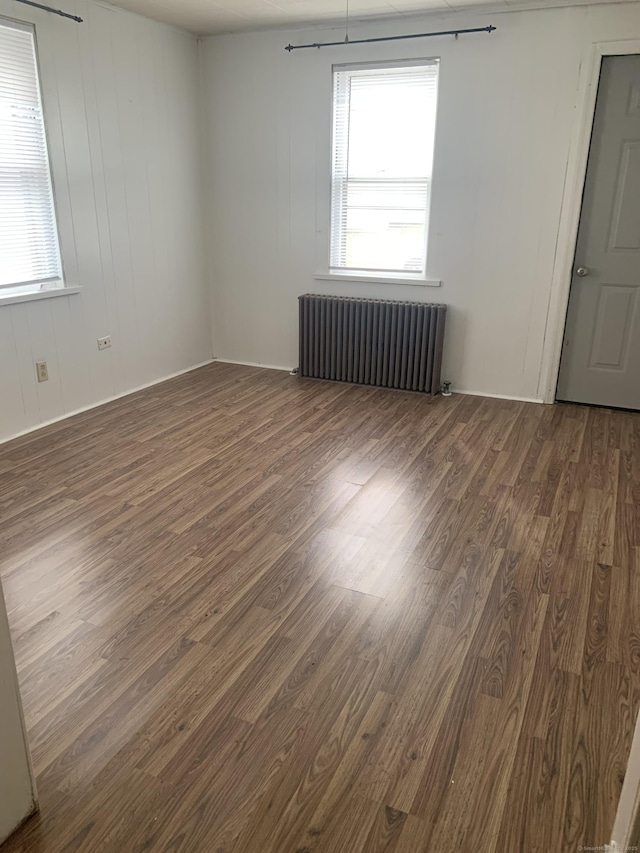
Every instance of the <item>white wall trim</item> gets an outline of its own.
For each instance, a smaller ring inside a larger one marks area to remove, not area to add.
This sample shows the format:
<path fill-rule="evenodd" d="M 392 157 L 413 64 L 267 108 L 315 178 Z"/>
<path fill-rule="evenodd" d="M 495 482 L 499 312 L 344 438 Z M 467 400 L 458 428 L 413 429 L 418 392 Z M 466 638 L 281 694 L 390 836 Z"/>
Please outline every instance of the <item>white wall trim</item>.
<path fill-rule="evenodd" d="M 637 718 L 631 748 L 612 832 L 612 838 L 611 849 L 613 853 L 637 849 L 640 820 L 640 717 Z"/>
<path fill-rule="evenodd" d="M 0 440 L 0 444 L 6 443 L 82 413 L 128 396 L 145 389 L 160 384 L 169 380 L 213 363 L 221 363 L 263 369 L 291 372 L 292 368 L 278 365 L 264 364 L 219 357 L 214 357 L 203 362 L 160 378 L 87 406 L 75 410 L 22 431 L 4 439 Z M 498 394 L 487 392 L 456 389 L 454 393 L 458 394 L 540 404 L 545 403 L 543 399 Z"/>
<path fill-rule="evenodd" d="M 475 391 L 456 389 L 453 394 L 476 396 L 530 403 L 543 404 L 544 400 L 540 398 L 521 397 L 517 396 L 499 394 L 482 391 Z M 214 361 L 224 363 L 250 367 L 278 370 L 290 372 L 292 368 L 245 361 L 242 361 L 216 357 Z M 379 390 L 403 391 L 406 389 L 399 389 L 385 388 L 378 386 L 366 386 L 355 383 L 339 382 L 343 385 L 351 384 L 358 387 L 379 388 Z M 335 380 L 320 380 L 334 382 Z"/>
<path fill-rule="evenodd" d="M 68 296 L 82 292 L 82 286 L 71 286 L 42 291 L 33 291 L 28 293 L 16 294 L 8 296 L 4 296 L 0 295 L 0 307 L 13 304 L 57 297 Z"/>
<path fill-rule="evenodd" d="M 578 90 L 576 117 L 567 163 L 565 181 L 545 330 L 538 393 L 546 404 L 555 401 L 572 275 L 589 153 L 601 65 L 603 57 L 630 54 L 640 54 L 640 39 L 595 42 L 590 46 L 583 61 Z"/>
<path fill-rule="evenodd" d="M 333 272 L 320 272 L 314 274 L 314 279 L 317 280 L 337 282 L 341 281 L 361 283 L 406 285 L 420 287 L 440 287 L 442 284 L 441 280 L 436 280 L 421 278 L 415 278 L 399 276 L 389 276 L 370 274 L 345 273 Z"/>
<path fill-rule="evenodd" d="M 0 586 L 0 675 L 2 679 L 3 689 L 1 700 L 2 729 L 0 735 L 2 740 L 3 758 L 7 765 L 6 769 L 7 775 L 0 783 L 3 798 L 0 804 L 0 845 L 7 839 L 38 810 L 38 798 L 33 767 L 28 742 L 27 733 L 5 601 L 1 584 Z"/>
<path fill-rule="evenodd" d="M 217 362 L 265 369 L 269 369 L 290 372 L 294 368 L 277 365 L 268 364 L 239 360 L 235 360 L 222 357 L 215 357 L 213 360 Z"/>
<path fill-rule="evenodd" d="M 16 824 L 8 837 L 18 830 L 24 823 L 40 810 L 38 793 L 35 772 L 29 744 L 29 740 L 27 727 L 17 671 L 14 658 L 13 675 L 13 679 L 15 695 L 17 703 L 24 744 L 25 754 L 31 784 L 32 800 L 30 809 L 20 822 Z M 3 598 L 2 606 L 6 608 L 3 591 L 0 586 L 0 594 Z M 10 650 L 13 652 L 13 645 Z M 5 608 L 5 618 L 7 618 Z"/>
<path fill-rule="evenodd" d="M 216 360 L 212 358 L 205 361 L 135 387 L 83 407 L 79 408 L 43 422 L 21 431 L 5 438 L 0 439 L 0 445 L 37 431 L 46 427 L 91 410 L 128 396 L 148 388 L 162 383 L 210 364 Z"/>
<path fill-rule="evenodd" d="M 541 398 L 524 397 L 520 396 L 499 394 L 482 391 L 476 391 L 457 389 L 453 389 L 452 394 L 457 394 L 473 396 L 477 396 L 519 402 L 542 404 L 546 401 Z"/>

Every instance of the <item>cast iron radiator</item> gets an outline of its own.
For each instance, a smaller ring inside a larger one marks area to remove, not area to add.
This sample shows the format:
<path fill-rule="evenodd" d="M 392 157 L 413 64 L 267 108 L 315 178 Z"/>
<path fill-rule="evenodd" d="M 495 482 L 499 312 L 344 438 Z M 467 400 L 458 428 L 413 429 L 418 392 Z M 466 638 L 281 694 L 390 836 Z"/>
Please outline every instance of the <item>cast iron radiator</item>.
<path fill-rule="evenodd" d="M 301 376 L 342 381 L 437 394 L 440 390 L 440 377 L 446 310 L 445 305 L 398 301 L 374 300 L 306 294 L 299 297 L 299 372 Z"/>

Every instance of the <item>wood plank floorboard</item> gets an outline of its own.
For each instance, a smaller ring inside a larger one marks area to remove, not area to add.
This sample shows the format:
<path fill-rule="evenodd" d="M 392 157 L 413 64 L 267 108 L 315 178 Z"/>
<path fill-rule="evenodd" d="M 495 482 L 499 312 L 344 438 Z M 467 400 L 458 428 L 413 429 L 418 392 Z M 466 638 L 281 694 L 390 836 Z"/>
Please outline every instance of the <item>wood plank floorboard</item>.
<path fill-rule="evenodd" d="M 460 853 L 509 851 L 567 853 L 608 843 L 640 700 L 640 414 L 566 405 L 547 406 L 466 396 L 432 398 L 386 390 L 302 380 L 287 373 L 216 363 L 0 446 L 0 562 L 42 811 L 3 846 L 2 853 L 178 851 L 212 853 Z"/>

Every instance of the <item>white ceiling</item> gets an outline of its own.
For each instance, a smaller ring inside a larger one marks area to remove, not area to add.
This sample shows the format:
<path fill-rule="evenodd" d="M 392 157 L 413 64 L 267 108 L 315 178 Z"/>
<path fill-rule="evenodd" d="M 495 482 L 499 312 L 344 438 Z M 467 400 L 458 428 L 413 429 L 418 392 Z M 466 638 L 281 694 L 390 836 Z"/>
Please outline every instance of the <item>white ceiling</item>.
<path fill-rule="evenodd" d="M 324 21 L 337 22 L 344 18 L 347 0 L 110 0 L 111 4 L 201 35 L 319 23 Z M 538 8 L 601 2 L 621 2 L 619 0 L 531 0 L 349 0 L 350 16 L 354 19 L 389 17 L 427 12 L 465 11 L 474 6 L 496 10 L 534 6 Z"/>

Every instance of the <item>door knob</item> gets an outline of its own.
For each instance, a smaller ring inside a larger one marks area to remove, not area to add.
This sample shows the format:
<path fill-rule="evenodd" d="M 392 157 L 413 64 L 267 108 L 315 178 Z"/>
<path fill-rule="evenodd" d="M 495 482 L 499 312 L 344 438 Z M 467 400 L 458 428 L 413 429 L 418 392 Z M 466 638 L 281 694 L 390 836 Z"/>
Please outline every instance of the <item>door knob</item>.
<path fill-rule="evenodd" d="M 576 275 L 580 277 L 584 277 L 588 275 L 589 273 L 589 269 L 585 267 L 578 267 L 576 270 Z"/>

